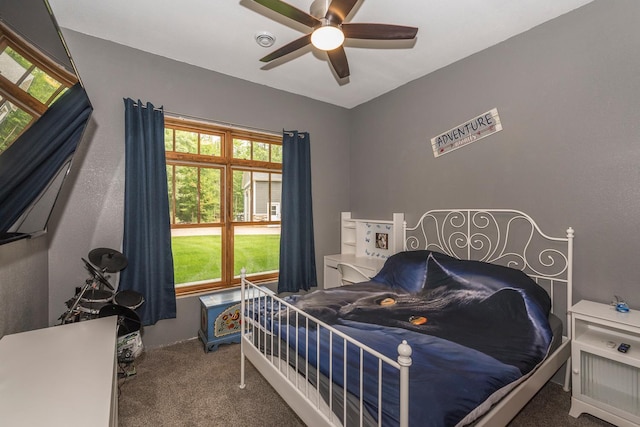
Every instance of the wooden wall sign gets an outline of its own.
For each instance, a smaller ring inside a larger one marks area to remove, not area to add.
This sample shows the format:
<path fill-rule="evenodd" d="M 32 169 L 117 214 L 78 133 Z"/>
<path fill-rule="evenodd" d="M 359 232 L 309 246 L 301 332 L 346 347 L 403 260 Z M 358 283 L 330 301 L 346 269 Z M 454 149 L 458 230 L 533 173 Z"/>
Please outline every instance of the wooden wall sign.
<path fill-rule="evenodd" d="M 498 113 L 497 108 L 482 114 L 431 139 L 431 143 L 433 151 L 434 157 L 438 157 L 502 130 L 500 119 Z"/>

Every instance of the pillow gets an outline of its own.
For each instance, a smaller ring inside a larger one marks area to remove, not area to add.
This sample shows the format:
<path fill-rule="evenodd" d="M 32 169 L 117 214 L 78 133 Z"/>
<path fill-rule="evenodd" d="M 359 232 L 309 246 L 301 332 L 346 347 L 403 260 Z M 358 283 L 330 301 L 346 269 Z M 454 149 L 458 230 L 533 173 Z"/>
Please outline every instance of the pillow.
<path fill-rule="evenodd" d="M 427 291 L 441 287 L 445 287 L 450 290 L 457 289 L 463 289 L 469 292 L 475 292 L 491 294 L 505 288 L 521 290 L 525 299 L 538 305 L 542 312 L 547 316 L 551 307 L 550 297 L 547 292 L 525 273 L 519 270 L 497 264 L 474 260 L 463 260 L 433 251 L 427 258 L 426 266 L 427 272 L 423 289 Z"/>
<path fill-rule="evenodd" d="M 378 274 L 370 280 L 381 283 L 394 289 L 399 289 L 414 294 L 423 291 L 427 292 L 442 286 L 466 289 L 482 289 L 491 293 L 506 287 L 524 290 L 532 300 L 536 302 L 546 314 L 550 309 L 550 299 L 546 291 L 522 271 L 499 265 L 480 261 L 458 259 L 442 253 L 425 250 L 399 252 L 389 257 Z"/>
<path fill-rule="evenodd" d="M 382 283 L 392 288 L 401 289 L 410 293 L 418 293 L 424 288 L 427 272 L 427 258 L 432 251 L 422 250 L 416 251 L 407 251 L 397 253 L 388 258 L 380 271 L 371 280 L 377 282 Z"/>

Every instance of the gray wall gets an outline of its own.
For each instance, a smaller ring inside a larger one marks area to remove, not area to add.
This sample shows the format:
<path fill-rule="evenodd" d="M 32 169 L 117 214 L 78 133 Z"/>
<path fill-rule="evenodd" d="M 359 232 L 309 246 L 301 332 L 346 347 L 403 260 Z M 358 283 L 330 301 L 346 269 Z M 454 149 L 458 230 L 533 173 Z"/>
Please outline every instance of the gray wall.
<path fill-rule="evenodd" d="M 0 246 L 0 338 L 4 335 L 48 327 L 48 287 L 47 236 L 43 235 L 36 238 L 24 239 Z"/>
<path fill-rule="evenodd" d="M 640 248 L 640 29 L 640 2 L 629 0 L 595 2 L 413 82 L 351 111 L 353 137 L 351 141 L 350 192 L 351 210 L 361 217 L 390 217 L 392 212 L 405 212 L 409 225 L 416 221 L 419 213 L 432 208 L 514 208 L 530 213 L 548 234 L 563 235 L 568 226 L 575 227 L 575 302 L 584 298 L 609 303 L 615 293 L 626 298 L 632 307 L 640 308 L 639 281 L 635 269 Z M 432 153 L 429 139 L 496 106 L 504 129 L 500 132 L 436 159 Z"/>
<path fill-rule="evenodd" d="M 169 112 L 279 132 L 284 128 L 311 132 L 314 220 L 319 280 L 322 280 L 322 254 L 339 252 L 339 211 L 348 209 L 348 153 L 349 133 L 348 110 L 209 71 L 68 30 L 62 30 L 94 108 L 91 136 L 85 143 L 74 162 L 69 193 L 65 195 L 64 211 L 57 211 L 49 255 L 50 277 L 49 319 L 53 322 L 64 310 L 64 302 L 74 294 L 74 287 L 82 284 L 87 275 L 80 259 L 95 247 L 121 248 L 123 221 L 124 161 L 124 98 L 151 102 L 157 107 L 162 106 Z M 152 346 L 169 343 L 196 336 L 200 323 L 198 297 L 179 298 L 177 319 L 164 320 L 152 327 L 145 328 L 145 345 Z"/>

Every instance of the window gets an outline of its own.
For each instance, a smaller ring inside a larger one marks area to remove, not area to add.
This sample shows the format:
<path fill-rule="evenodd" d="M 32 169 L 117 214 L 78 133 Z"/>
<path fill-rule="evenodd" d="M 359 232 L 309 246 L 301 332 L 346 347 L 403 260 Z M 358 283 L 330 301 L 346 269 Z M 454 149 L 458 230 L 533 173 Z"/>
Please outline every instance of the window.
<path fill-rule="evenodd" d="M 33 122 L 39 118 L 62 93 L 77 82 L 76 77 L 53 62 L 46 56 L 14 33 L 5 26 L 0 25 L 0 154 L 6 150 Z"/>
<path fill-rule="evenodd" d="M 241 270 L 244 266 L 253 280 L 277 279 L 279 264 L 281 183 L 282 179 L 282 137 L 227 128 L 165 116 L 165 145 L 176 293 L 185 294 L 238 285 Z"/>

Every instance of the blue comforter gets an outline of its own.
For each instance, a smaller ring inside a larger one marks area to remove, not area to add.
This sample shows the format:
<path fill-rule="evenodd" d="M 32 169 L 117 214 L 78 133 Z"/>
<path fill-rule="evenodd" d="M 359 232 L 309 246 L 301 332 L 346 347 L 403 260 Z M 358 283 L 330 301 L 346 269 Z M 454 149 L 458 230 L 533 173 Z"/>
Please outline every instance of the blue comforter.
<path fill-rule="evenodd" d="M 536 367 L 547 354 L 552 336 L 548 320 L 550 301 L 546 292 L 521 271 L 482 262 L 460 260 L 432 251 L 401 252 L 388 259 L 380 273 L 369 282 L 288 297 L 290 303 L 392 359 L 397 359 L 397 346 L 405 339 L 412 347 L 412 364 L 410 368 L 410 426 L 451 426 L 472 421 L 479 414 L 488 409 L 487 401 L 491 396 L 504 390 Z M 345 383 L 342 366 L 344 355 L 342 340 L 333 339 L 331 356 L 329 350 L 329 332 L 321 327 L 319 341 L 315 324 L 300 328 L 292 317 L 281 314 L 271 327 L 278 328 L 290 345 L 304 355 L 307 341 L 310 365 L 318 367 L 317 353 L 320 357 L 319 370 L 342 388 Z M 383 371 L 382 426 L 393 426 L 399 424 L 399 376 L 396 370 L 386 367 Z M 365 356 L 363 360 L 364 378 L 363 398 L 365 406 L 375 420 L 378 416 L 378 363 L 371 357 Z M 354 346 L 347 345 L 347 390 L 360 398 L 360 354 Z M 318 353 L 316 340 L 321 343 Z"/>

